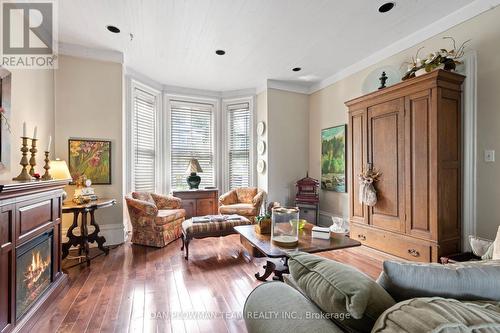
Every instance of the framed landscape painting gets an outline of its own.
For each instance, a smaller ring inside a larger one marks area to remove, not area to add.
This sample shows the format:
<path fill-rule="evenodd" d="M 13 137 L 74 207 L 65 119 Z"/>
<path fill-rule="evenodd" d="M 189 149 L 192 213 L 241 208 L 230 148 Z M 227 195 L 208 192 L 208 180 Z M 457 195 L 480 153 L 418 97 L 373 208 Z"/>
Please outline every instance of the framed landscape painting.
<path fill-rule="evenodd" d="M 347 191 L 346 182 L 346 139 L 347 125 L 341 125 L 339 126 L 323 129 L 321 133 L 321 188 L 325 190 L 344 193 Z"/>
<path fill-rule="evenodd" d="M 111 184 L 111 141 L 96 140 L 88 139 L 69 139 L 68 142 L 69 169 L 74 183 L 79 177 L 84 175 L 93 182 L 91 184 Z"/>

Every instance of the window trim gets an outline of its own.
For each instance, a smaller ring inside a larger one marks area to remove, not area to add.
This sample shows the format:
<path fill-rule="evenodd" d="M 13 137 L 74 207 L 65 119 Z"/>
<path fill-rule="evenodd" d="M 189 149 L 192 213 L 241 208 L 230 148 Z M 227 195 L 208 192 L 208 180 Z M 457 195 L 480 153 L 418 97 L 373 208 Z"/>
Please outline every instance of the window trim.
<path fill-rule="evenodd" d="M 247 97 L 224 99 L 222 101 L 222 118 L 223 118 L 221 131 L 222 135 L 221 141 L 222 153 L 221 155 L 225 161 L 229 161 L 229 149 L 228 145 L 229 135 L 229 130 L 227 127 L 229 119 L 229 113 L 228 106 L 235 104 L 248 103 L 250 114 L 250 137 L 249 139 L 251 143 L 250 148 L 250 165 L 249 186 L 255 187 L 257 177 L 256 170 L 256 147 L 258 138 L 255 132 L 256 125 L 255 124 L 256 119 L 254 105 L 255 96 Z M 223 182 L 220 188 L 224 194 L 228 192 L 230 187 L 229 180 L 229 167 L 228 163 L 222 163 L 222 176 Z"/>
<path fill-rule="evenodd" d="M 164 162 L 163 168 L 165 171 L 164 179 L 165 185 L 164 189 L 165 193 L 169 193 L 173 190 L 170 177 L 171 173 L 171 120 L 171 105 L 173 101 L 208 104 L 212 105 L 214 115 L 213 119 L 214 123 L 212 131 L 213 139 L 212 146 L 214 157 L 214 183 L 217 188 L 221 190 L 221 173 L 219 169 L 221 162 L 220 142 L 221 138 L 220 133 L 220 106 L 219 99 L 177 94 L 164 93 L 165 106 L 164 111 L 164 119 L 160 126 L 163 126 L 164 140 L 163 138 L 164 146 L 163 153 L 165 157 L 163 160 Z"/>
<path fill-rule="evenodd" d="M 126 160 L 124 164 L 126 168 L 125 173 L 125 189 L 126 193 L 130 193 L 133 189 L 134 185 L 134 153 L 133 136 L 134 130 L 133 126 L 135 89 L 139 89 L 151 94 L 155 97 L 155 107 L 157 124 L 161 123 L 163 116 L 163 99 L 162 92 L 154 88 L 131 77 L 127 77 L 126 83 L 127 87 L 126 91 L 127 95 L 126 98 L 127 104 L 126 121 L 125 128 L 126 136 L 125 140 L 127 149 L 125 155 Z M 155 157 L 155 162 L 156 168 L 161 171 L 156 173 L 156 184 L 155 191 L 158 192 L 162 190 L 162 180 L 163 178 L 161 164 L 163 159 L 162 138 L 163 134 L 158 125 L 156 126 L 155 131 L 157 151 Z"/>

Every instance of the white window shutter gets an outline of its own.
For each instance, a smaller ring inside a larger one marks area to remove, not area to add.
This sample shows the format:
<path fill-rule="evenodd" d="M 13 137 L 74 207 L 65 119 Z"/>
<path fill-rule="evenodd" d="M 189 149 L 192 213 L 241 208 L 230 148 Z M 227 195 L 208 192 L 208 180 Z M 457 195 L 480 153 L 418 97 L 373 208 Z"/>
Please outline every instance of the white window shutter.
<path fill-rule="evenodd" d="M 134 88 L 133 95 L 133 118 L 132 125 L 133 129 L 132 136 L 133 155 L 132 178 L 133 190 L 138 191 L 142 191 L 155 192 L 156 184 L 156 129 L 157 103 L 156 96 L 144 90 L 138 88 Z"/>
<path fill-rule="evenodd" d="M 190 159 L 195 158 L 198 160 L 203 172 L 199 174 L 201 178 L 200 188 L 211 186 L 215 186 L 214 159 L 214 107 L 210 104 L 186 102 L 182 101 L 171 101 L 170 112 L 171 140 L 170 144 L 171 154 L 171 166 L 170 171 L 171 185 L 172 189 L 180 189 L 187 188 L 186 172 Z"/>
<path fill-rule="evenodd" d="M 250 186 L 250 172 L 251 158 L 250 154 L 251 144 L 250 140 L 251 122 L 251 113 L 249 103 L 240 103 L 227 106 L 227 134 L 228 140 L 227 144 L 228 154 L 227 168 L 228 172 L 228 185 L 230 189 L 241 187 L 246 187 Z"/>

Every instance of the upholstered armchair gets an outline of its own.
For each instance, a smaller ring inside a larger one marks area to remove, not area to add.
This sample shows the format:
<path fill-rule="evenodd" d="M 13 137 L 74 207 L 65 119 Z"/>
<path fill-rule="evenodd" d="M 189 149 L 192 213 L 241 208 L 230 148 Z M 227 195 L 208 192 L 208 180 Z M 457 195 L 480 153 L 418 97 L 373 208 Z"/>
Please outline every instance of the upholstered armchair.
<path fill-rule="evenodd" d="M 129 213 L 133 230 L 131 241 L 136 244 L 158 247 L 163 247 L 180 237 L 182 232 L 181 226 L 185 218 L 185 210 L 181 208 L 181 199 L 171 196 L 166 196 L 145 192 L 132 192 L 130 196 L 126 196 L 125 198 Z"/>
<path fill-rule="evenodd" d="M 243 216 L 254 222 L 256 216 L 259 215 L 261 206 L 264 199 L 265 193 L 264 191 L 257 188 L 237 188 L 222 195 L 219 199 L 219 213 L 226 215 L 235 214 Z"/>

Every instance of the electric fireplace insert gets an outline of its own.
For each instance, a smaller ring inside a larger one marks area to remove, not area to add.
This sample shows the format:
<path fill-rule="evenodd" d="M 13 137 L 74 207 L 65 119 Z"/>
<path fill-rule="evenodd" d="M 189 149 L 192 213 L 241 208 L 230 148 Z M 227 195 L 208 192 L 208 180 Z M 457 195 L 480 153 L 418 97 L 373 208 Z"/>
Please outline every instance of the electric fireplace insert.
<path fill-rule="evenodd" d="M 53 255 L 52 251 L 53 233 L 52 231 L 43 234 L 24 244 L 17 249 L 16 254 L 16 319 L 19 319 L 38 299 L 48 288 L 52 280 L 52 265 Z"/>

